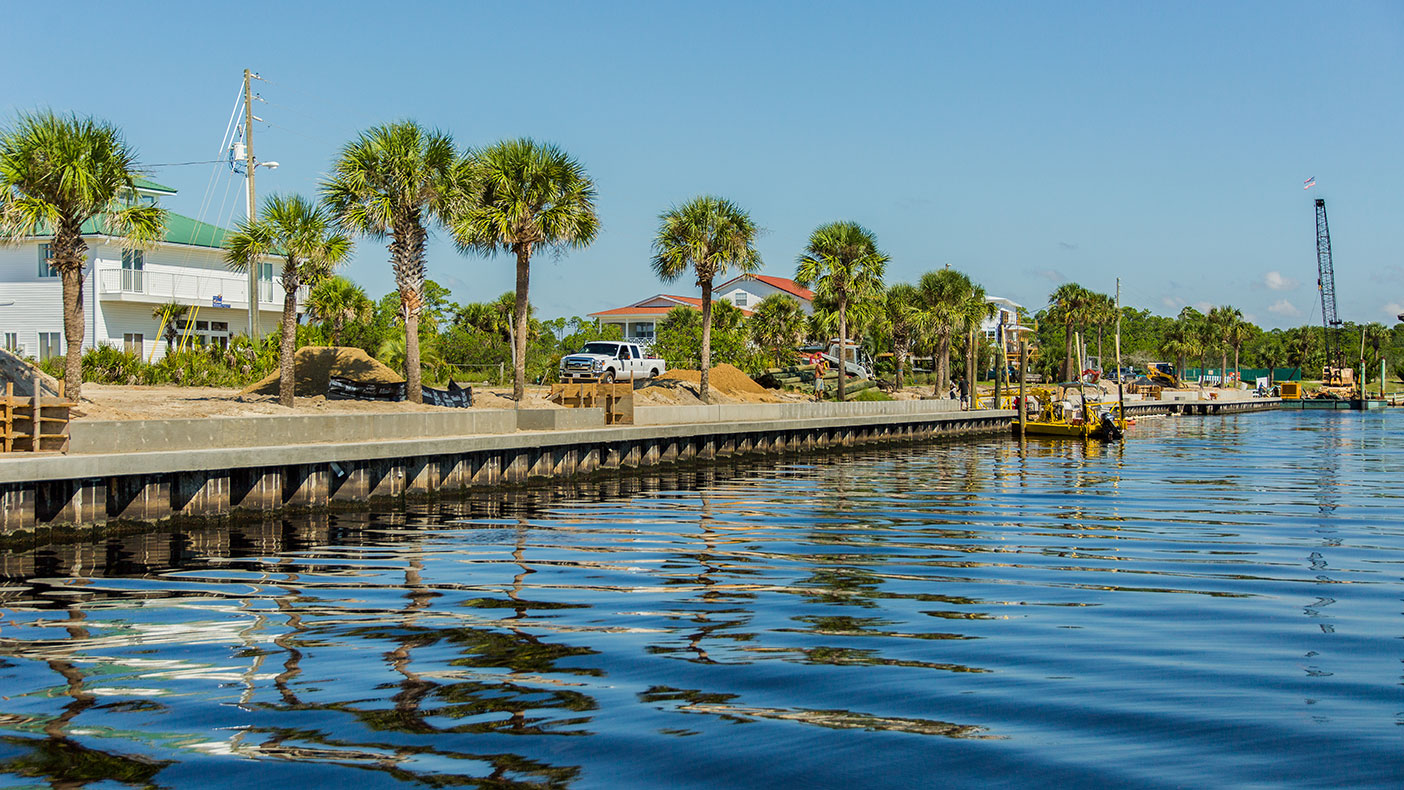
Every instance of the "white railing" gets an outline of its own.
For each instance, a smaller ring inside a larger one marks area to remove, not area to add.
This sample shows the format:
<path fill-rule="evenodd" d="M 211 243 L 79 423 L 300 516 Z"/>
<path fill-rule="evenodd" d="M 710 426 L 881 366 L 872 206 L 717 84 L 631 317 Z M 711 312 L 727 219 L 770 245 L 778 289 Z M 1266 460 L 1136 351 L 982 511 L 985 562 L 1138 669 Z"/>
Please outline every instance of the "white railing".
<path fill-rule="evenodd" d="M 120 295 L 127 294 L 150 297 L 153 302 L 176 301 L 207 305 L 213 303 L 216 297 L 224 304 L 246 307 L 249 289 L 247 278 L 236 273 L 223 274 L 211 271 L 193 272 L 175 272 L 164 270 L 133 270 L 110 267 L 97 270 L 97 290 L 100 295 Z M 258 290 L 260 305 L 279 306 L 282 302 L 281 278 L 271 281 L 260 281 Z M 299 305 L 305 300 L 307 289 L 301 288 L 298 294 Z"/>

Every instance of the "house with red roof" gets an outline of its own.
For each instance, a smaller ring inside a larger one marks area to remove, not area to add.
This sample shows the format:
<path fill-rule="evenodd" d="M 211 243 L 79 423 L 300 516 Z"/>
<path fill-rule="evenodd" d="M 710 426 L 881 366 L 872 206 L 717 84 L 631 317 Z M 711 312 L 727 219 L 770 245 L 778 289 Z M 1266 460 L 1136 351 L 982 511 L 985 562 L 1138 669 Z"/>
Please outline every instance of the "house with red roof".
<path fill-rule="evenodd" d="M 646 343 L 654 339 L 658 324 L 668 312 L 677 307 L 687 307 L 701 311 L 702 303 L 701 297 L 664 294 L 658 294 L 630 305 L 592 313 L 590 317 L 598 319 L 602 326 L 616 325 L 622 329 L 625 338 L 635 342 Z M 812 313 L 813 292 L 799 286 L 790 279 L 765 275 L 743 274 L 716 285 L 713 290 L 714 301 L 728 301 L 748 316 L 761 299 L 774 294 L 784 294 L 797 300 L 806 315 Z"/>

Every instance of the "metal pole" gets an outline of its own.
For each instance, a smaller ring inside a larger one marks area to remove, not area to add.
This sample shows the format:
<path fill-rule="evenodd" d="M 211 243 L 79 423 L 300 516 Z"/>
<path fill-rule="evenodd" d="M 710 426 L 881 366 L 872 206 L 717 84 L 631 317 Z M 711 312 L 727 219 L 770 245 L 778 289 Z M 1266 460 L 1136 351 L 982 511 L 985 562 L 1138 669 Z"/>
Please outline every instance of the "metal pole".
<path fill-rule="evenodd" d="M 1118 392 L 1119 418 L 1125 421 L 1124 402 L 1124 378 L 1121 357 L 1120 334 L 1122 314 L 1120 304 L 1120 282 L 1118 277 L 1116 283 L 1116 322 L 1115 349 Z"/>
<path fill-rule="evenodd" d="M 1020 438 L 1023 439 L 1025 435 L 1025 425 L 1027 409 L 1025 376 L 1026 370 L 1026 349 L 1024 337 L 1021 333 L 1019 341 L 1019 398 L 1018 419 Z"/>
<path fill-rule="evenodd" d="M 252 135 L 253 116 L 252 111 L 251 70 L 244 69 L 244 128 L 246 183 L 246 221 L 252 226 L 256 216 L 254 158 Z M 258 289 L 259 274 L 258 272 L 259 262 L 251 259 L 248 263 L 249 269 L 249 338 L 255 341 L 259 338 L 258 313 L 259 294 Z"/>

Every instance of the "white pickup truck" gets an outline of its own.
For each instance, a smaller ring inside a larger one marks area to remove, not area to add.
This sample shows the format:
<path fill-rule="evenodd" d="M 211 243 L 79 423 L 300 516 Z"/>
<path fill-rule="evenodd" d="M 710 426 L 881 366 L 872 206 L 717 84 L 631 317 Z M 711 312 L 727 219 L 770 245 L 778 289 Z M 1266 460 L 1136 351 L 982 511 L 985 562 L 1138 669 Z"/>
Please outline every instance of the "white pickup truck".
<path fill-rule="evenodd" d="M 561 381 L 600 381 L 609 382 L 617 380 L 643 380 L 659 376 L 667 369 L 664 360 L 645 356 L 637 344 L 617 341 L 594 341 L 586 344 L 580 352 L 565 356 L 561 359 L 559 371 Z"/>

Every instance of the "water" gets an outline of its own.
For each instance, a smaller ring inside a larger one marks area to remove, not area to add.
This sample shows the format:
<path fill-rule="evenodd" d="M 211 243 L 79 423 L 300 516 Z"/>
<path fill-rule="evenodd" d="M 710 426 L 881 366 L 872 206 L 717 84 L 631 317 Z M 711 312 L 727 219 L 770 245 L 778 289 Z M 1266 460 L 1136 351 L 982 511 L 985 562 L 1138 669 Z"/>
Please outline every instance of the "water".
<path fill-rule="evenodd" d="M 822 457 L 770 466 L 728 466 L 380 513 L 312 517 L 198 532 L 130 535 L 83 546 L 48 546 L 4 556 L 8 581 L 0 606 L 0 784 L 69 787 L 477 786 L 482 787 L 1397 787 L 1404 782 L 1404 619 L 1404 512 L 1396 485 L 1404 415 L 1289 413 L 1142 421 L 1126 446 L 1031 443 L 1024 454 L 1004 439 Z"/>

